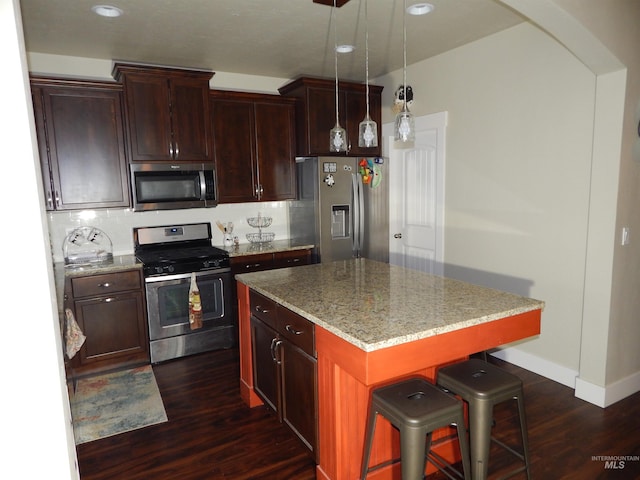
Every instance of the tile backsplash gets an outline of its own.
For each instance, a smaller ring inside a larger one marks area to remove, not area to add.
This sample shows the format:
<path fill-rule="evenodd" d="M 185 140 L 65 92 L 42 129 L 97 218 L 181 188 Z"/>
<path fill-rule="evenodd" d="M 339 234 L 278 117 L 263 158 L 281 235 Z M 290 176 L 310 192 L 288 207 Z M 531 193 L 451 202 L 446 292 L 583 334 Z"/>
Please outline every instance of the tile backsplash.
<path fill-rule="evenodd" d="M 263 202 L 258 203 L 223 204 L 213 208 L 156 211 L 150 212 L 135 212 L 130 209 L 105 209 L 62 212 L 49 212 L 48 217 L 51 247 L 54 262 L 64 262 L 63 247 L 64 239 L 71 230 L 81 226 L 90 226 L 99 228 L 107 234 L 111 240 L 114 255 L 133 254 L 133 227 L 140 227 L 205 222 L 210 222 L 212 226 L 213 246 L 223 246 L 223 237 L 216 225 L 216 220 L 222 223 L 233 222 L 234 226 L 233 235 L 238 237 L 240 243 L 247 243 L 246 234 L 258 231 L 249 226 L 246 219 L 260 214 L 273 218 L 272 225 L 263 231 L 275 233 L 276 240 L 289 239 L 288 214 L 288 202 Z"/>

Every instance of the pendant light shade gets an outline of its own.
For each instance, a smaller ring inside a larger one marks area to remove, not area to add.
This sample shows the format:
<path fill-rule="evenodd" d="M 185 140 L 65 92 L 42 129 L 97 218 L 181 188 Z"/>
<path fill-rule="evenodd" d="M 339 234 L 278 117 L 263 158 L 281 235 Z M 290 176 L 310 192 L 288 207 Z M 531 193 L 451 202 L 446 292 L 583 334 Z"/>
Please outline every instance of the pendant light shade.
<path fill-rule="evenodd" d="M 403 11 L 403 104 L 402 109 L 398 114 L 395 121 L 394 136 L 396 141 L 407 142 L 411 142 L 415 140 L 415 126 L 413 116 L 409 110 L 407 103 L 407 92 L 406 69 L 406 0 L 404 0 Z"/>
<path fill-rule="evenodd" d="M 364 119 L 359 125 L 359 138 L 358 143 L 359 147 L 370 148 L 378 146 L 377 123 L 370 118 L 369 101 L 369 60 L 368 37 L 368 1 L 365 0 L 365 63 L 366 85 L 366 114 Z"/>
<path fill-rule="evenodd" d="M 334 127 L 330 130 L 329 147 L 331 152 L 339 153 L 347 151 L 346 131 L 341 126 L 339 122 L 338 88 L 338 69 L 337 30 L 335 18 L 336 4 L 335 0 L 332 11 L 332 21 L 334 29 L 334 50 L 335 72 L 335 104 L 336 122 Z"/>

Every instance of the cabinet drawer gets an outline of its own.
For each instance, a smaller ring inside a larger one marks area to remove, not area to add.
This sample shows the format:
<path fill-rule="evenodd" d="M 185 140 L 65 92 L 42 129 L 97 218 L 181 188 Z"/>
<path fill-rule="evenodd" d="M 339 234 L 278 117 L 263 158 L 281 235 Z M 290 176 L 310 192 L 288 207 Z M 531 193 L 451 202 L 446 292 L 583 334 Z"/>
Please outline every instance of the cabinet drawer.
<path fill-rule="evenodd" d="M 315 350 L 315 335 L 314 324 L 297 314 L 286 308 L 278 306 L 278 324 L 277 329 L 280 334 L 292 343 L 300 348 L 311 356 L 316 357 Z"/>
<path fill-rule="evenodd" d="M 257 254 L 240 257 L 231 257 L 231 267 L 234 274 L 246 273 L 265 270 L 273 268 L 273 253 L 266 253 L 262 254 Z"/>
<path fill-rule="evenodd" d="M 311 253 L 310 250 L 296 250 L 292 251 L 288 251 L 276 252 L 274 255 L 274 267 L 278 268 L 283 267 L 290 267 L 309 264 L 310 262 Z"/>
<path fill-rule="evenodd" d="M 117 292 L 141 289 L 141 280 L 139 271 L 135 270 L 129 271 L 72 278 L 71 280 L 74 298 L 102 295 L 108 295 Z"/>
<path fill-rule="evenodd" d="M 251 314 L 261 320 L 272 328 L 276 329 L 277 323 L 277 310 L 275 302 L 260 294 L 252 290 L 250 292 L 250 298 Z"/>

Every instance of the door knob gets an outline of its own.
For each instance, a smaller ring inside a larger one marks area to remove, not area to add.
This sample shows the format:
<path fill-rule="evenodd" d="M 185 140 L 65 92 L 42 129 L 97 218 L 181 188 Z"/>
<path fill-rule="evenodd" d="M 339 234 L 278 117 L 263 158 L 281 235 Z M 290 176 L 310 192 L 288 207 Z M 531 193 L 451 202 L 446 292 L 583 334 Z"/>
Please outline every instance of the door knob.
<path fill-rule="evenodd" d="M 395 235 L 394 233 L 394 238 L 399 239 L 403 238 L 402 237 L 402 233 L 396 233 Z"/>

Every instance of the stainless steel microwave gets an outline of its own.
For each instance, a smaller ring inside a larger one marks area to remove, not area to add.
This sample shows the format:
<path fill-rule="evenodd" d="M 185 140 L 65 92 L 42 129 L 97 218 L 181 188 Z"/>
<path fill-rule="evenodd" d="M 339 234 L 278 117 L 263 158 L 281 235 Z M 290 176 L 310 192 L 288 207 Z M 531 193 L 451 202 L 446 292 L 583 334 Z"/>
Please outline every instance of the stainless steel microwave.
<path fill-rule="evenodd" d="M 160 210 L 211 207 L 217 205 L 215 178 L 215 171 L 213 165 L 199 164 L 181 164 L 141 163 L 130 165 L 133 207 L 134 211 Z"/>

